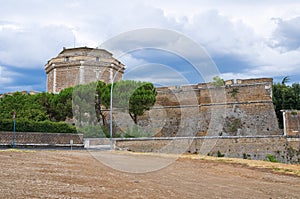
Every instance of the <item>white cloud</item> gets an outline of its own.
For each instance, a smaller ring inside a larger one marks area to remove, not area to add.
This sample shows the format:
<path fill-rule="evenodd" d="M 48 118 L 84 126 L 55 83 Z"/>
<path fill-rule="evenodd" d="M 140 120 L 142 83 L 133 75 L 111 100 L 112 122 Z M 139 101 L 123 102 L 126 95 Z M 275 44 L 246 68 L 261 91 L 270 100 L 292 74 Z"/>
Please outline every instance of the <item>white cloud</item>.
<path fill-rule="evenodd" d="M 271 42 L 272 42 L 271 45 L 272 47 L 276 47 L 285 51 L 295 50 L 299 50 L 300 48 L 300 36 L 299 38 L 300 32 L 300 16 L 294 18 L 286 20 L 282 20 L 281 18 L 276 19 L 277 27 L 273 34 Z"/>
<path fill-rule="evenodd" d="M 223 79 L 226 80 L 235 79 L 233 80 L 240 79 L 244 79 L 255 78 L 264 77 L 264 76 L 252 74 L 250 73 L 235 73 L 229 72 L 231 73 L 223 73 L 219 76 Z"/>
<path fill-rule="evenodd" d="M 132 70 L 136 67 L 140 66 L 141 65 L 147 64 L 147 62 L 143 59 L 139 59 L 134 57 L 130 54 L 125 54 L 120 57 L 114 57 L 116 58 L 122 62 L 123 64 L 126 63 L 126 67 L 125 65 L 127 71 Z"/>
<path fill-rule="evenodd" d="M 214 54 L 232 54 L 230 53 L 239 54 L 244 54 L 245 49 L 252 45 L 259 39 L 257 35 L 255 35 L 253 28 L 249 26 L 242 21 L 232 21 L 226 16 L 221 15 L 218 10 L 211 10 L 194 16 L 191 23 L 185 26 L 184 30 L 189 36 L 205 46 L 208 50 L 210 52 Z"/>
<path fill-rule="evenodd" d="M 45 26 L 43 27 L 20 27 L 16 29 L 2 29 L 0 32 L 0 41 L 1 45 L 0 50 L 0 63 L 3 65 L 26 68 L 32 68 L 43 67 L 47 60 L 54 56 L 61 50 L 63 46 L 72 44 L 73 40 L 73 36 L 71 31 L 67 27 L 61 26 Z"/>
<path fill-rule="evenodd" d="M 1 85 L 0 87 L 4 87 L 4 85 L 8 84 L 13 82 L 14 78 L 18 77 L 21 75 L 19 74 L 18 73 L 7 70 L 8 69 L 2 66 L 0 66 L 0 85 Z"/>
<path fill-rule="evenodd" d="M 178 0 L 168 1 L 160 1 L 156 0 L 146 1 L 132 0 L 129 4 L 119 0 L 105 1 L 80 0 L 62 1 L 57 0 L 49 1 L 29 0 L 25 2 L 13 0 L 2 2 L 0 9 L 0 64 L 7 67 L 12 66 L 22 68 L 36 68 L 43 67 L 48 60 L 59 53 L 63 46 L 73 47 L 74 34 L 76 38 L 76 46 L 88 46 L 95 47 L 108 39 L 121 33 L 135 29 L 151 27 L 174 30 L 189 37 L 197 43 L 206 47 L 212 57 L 225 55 L 229 57 L 238 58 L 249 64 L 242 72 L 231 71 L 221 75 L 230 77 L 236 74 L 244 78 L 250 77 L 298 74 L 300 80 L 299 63 L 299 48 L 300 44 L 299 35 L 299 26 L 300 6 L 299 2 L 290 0 L 284 2 L 267 0 L 246 2 L 229 0 L 224 3 L 217 0 L 202 2 L 195 0 L 184 2 Z M 160 43 L 160 47 L 179 48 L 189 53 L 191 57 L 200 55 L 194 49 L 190 49 L 178 40 L 170 42 Z M 132 56 L 123 58 L 122 62 L 129 68 L 135 65 L 145 64 L 147 61 Z M 1 75 L 1 82 L 8 82 L 12 80 Z M 274 18 L 281 20 L 274 24 Z M 149 40 L 150 35 L 145 35 Z M 121 47 L 121 43 L 115 45 Z"/>
<path fill-rule="evenodd" d="M 185 78 L 183 73 L 180 72 L 169 66 L 164 65 L 155 63 L 146 63 L 148 64 L 143 64 L 135 67 L 125 74 L 124 78 L 139 81 L 151 82 L 155 84 L 156 85 L 162 86 L 179 85 L 188 84 L 189 81 Z"/>

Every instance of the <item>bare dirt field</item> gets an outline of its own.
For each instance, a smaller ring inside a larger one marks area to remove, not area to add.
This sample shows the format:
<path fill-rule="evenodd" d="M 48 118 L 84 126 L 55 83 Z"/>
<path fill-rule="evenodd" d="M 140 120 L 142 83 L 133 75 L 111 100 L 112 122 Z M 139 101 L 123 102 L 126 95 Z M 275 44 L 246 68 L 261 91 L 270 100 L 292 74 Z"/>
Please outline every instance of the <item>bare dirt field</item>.
<path fill-rule="evenodd" d="M 34 151 L 12 150 L 0 150 L 0 198 L 300 198 L 300 165 L 288 165 L 258 161 L 218 158 L 202 157 L 194 155 L 184 155 L 168 166 L 156 171 L 141 173 L 129 173 L 116 170 L 101 163 L 99 159 L 114 156 L 124 163 L 127 159 L 129 165 L 135 162 L 133 158 L 137 157 L 145 162 L 152 158 L 156 161 L 171 158 L 167 155 L 161 155 L 137 154 L 125 152 L 99 152 L 56 150 L 40 150 Z"/>

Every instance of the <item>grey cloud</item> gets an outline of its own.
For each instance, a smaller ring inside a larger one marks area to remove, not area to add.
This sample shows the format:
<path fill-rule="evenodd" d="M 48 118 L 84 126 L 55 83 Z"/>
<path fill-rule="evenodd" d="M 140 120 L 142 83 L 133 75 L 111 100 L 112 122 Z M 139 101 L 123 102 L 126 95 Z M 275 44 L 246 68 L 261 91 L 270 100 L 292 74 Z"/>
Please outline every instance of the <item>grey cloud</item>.
<path fill-rule="evenodd" d="M 218 54 L 230 54 L 232 53 L 237 54 L 241 54 L 246 50 L 245 47 L 247 48 L 257 41 L 259 38 L 254 34 L 254 30 L 250 27 L 246 25 L 243 21 L 232 21 L 226 16 L 221 15 L 218 10 L 210 10 L 203 13 L 194 16 L 190 25 L 186 27 L 186 32 L 193 38 L 204 45 L 210 52 Z"/>
<path fill-rule="evenodd" d="M 45 26 L 43 27 L 20 27 L 19 29 L 15 29 L 5 28 L 0 31 L 0 64 L 8 66 L 12 66 L 26 68 L 32 68 L 41 67 L 45 64 L 47 60 L 56 55 L 62 48 L 62 46 L 72 46 L 73 40 L 73 35 L 72 31 L 68 28 L 64 26 Z"/>
<path fill-rule="evenodd" d="M 277 22 L 277 27 L 273 34 L 272 42 L 271 46 L 273 47 L 280 48 L 287 51 L 291 50 L 295 50 L 299 49 L 300 45 L 300 16 L 287 20 L 284 20 L 279 18 L 274 20 Z"/>
<path fill-rule="evenodd" d="M 181 72 L 177 71 L 173 68 L 169 66 L 156 63 L 146 63 L 148 64 L 143 64 L 136 67 L 125 73 L 124 78 L 139 81 L 146 81 L 154 83 L 156 85 L 162 86 L 179 85 L 188 84 L 189 82 L 184 76 Z"/>
<path fill-rule="evenodd" d="M 169 52 L 173 53 L 183 58 L 193 65 L 198 72 L 201 73 L 205 81 L 210 81 L 212 76 L 217 76 L 219 72 L 213 61 L 211 59 L 199 44 L 184 35 L 170 30 L 150 28 L 146 28 L 144 29 L 140 29 L 123 33 L 103 43 L 100 47 L 107 49 L 111 52 L 117 57 L 122 56 L 117 54 L 118 52 L 127 53 L 135 50 L 148 48 L 159 49 Z"/>
<path fill-rule="evenodd" d="M 19 76 L 21 75 L 16 72 L 11 71 L 7 68 L 2 66 L 0 66 L 0 89 L 2 86 L 2 88 L 6 86 L 8 84 L 12 83 L 14 79 L 14 78 L 21 77 Z"/>

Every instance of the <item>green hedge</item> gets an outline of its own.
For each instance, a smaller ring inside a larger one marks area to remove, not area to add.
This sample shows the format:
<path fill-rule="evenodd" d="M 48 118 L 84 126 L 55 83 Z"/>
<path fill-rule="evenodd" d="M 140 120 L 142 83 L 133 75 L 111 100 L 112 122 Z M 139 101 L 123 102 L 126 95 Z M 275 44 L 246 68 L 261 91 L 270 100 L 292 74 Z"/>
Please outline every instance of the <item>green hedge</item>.
<path fill-rule="evenodd" d="M 38 132 L 57 133 L 77 133 L 76 127 L 75 126 L 71 126 L 64 122 L 58 122 L 42 121 L 38 122 L 32 121 L 27 121 L 17 120 L 16 123 L 16 131 L 19 132 Z M 13 120 L 0 120 L 0 131 L 13 131 Z"/>

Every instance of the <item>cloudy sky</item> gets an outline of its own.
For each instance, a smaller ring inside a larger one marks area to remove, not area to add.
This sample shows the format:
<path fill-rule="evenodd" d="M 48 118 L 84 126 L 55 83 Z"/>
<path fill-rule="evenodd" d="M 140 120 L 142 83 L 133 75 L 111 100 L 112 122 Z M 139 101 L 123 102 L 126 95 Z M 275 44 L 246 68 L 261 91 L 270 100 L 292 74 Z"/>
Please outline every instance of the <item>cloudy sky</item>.
<path fill-rule="evenodd" d="M 266 77 L 273 77 L 275 81 L 279 81 L 285 76 L 290 76 L 291 81 L 300 82 L 300 2 L 288 0 L 283 1 L 271 0 L 236 1 L 232 0 L 225 1 L 217 0 L 204 1 L 194 0 L 183 1 L 179 0 L 151 1 L 133 0 L 129 1 L 77 0 L 53 0 L 49 1 L 37 0 L 0 0 L 0 93 L 11 91 L 30 90 L 45 91 L 46 77 L 44 66 L 48 60 L 55 56 L 65 47 L 82 46 L 97 47 L 109 40 L 129 31 L 146 28 L 164 29 L 175 32 L 195 42 L 202 47 L 215 64 L 222 78 L 227 79 Z M 178 75 L 192 78 L 187 83 L 196 83 L 204 80 L 193 76 L 194 72 L 186 61 L 184 56 L 171 54 L 173 51 L 167 51 L 161 50 L 146 49 L 132 52 L 120 58 L 129 71 L 125 77 L 137 79 L 137 74 L 149 81 L 158 81 L 158 84 L 173 84 Z M 171 46 L 167 38 L 163 46 Z M 152 68 L 146 76 L 144 72 Z"/>

